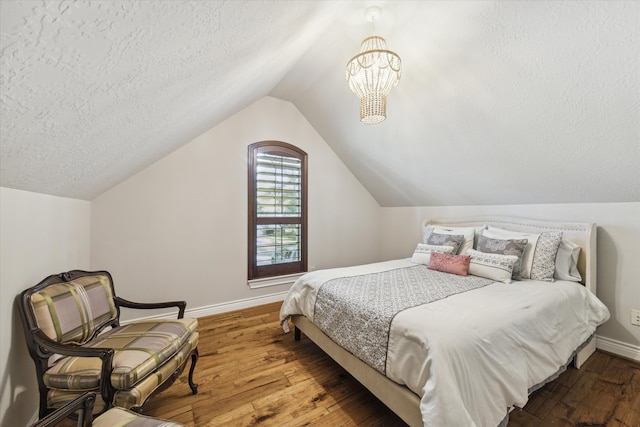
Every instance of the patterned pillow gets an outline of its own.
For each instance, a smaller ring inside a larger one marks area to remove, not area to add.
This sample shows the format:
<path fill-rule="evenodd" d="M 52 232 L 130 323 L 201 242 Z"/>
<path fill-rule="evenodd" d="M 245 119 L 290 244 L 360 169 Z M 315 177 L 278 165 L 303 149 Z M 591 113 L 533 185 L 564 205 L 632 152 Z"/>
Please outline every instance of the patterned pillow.
<path fill-rule="evenodd" d="M 412 262 L 419 264 L 423 264 L 428 265 L 430 261 L 431 253 L 444 253 L 449 254 L 453 253 L 454 249 L 452 246 L 448 246 L 430 245 L 419 243 L 416 248 L 413 254 L 412 258 Z"/>
<path fill-rule="evenodd" d="M 426 236 L 425 243 L 430 245 L 445 246 L 450 246 L 454 248 L 454 250 L 452 253 L 456 254 L 458 251 L 464 240 L 465 235 L 458 235 L 444 234 L 433 232 Z"/>
<path fill-rule="evenodd" d="M 536 245 L 531 268 L 531 279 L 552 282 L 554 282 L 555 265 L 555 261 L 559 246 L 562 239 L 562 232 L 546 232 L 541 234 Z"/>
<path fill-rule="evenodd" d="M 428 268 L 434 270 L 463 276 L 467 276 L 469 267 L 470 257 L 471 256 L 436 253 L 432 253 Z"/>
<path fill-rule="evenodd" d="M 522 258 L 520 274 L 521 278 L 529 279 L 533 257 L 533 254 L 539 238 L 541 234 L 539 233 L 526 233 L 502 229 L 497 227 L 490 226 L 481 234 L 487 237 L 501 239 L 527 239 L 527 244 L 524 252 Z"/>
<path fill-rule="evenodd" d="M 480 252 L 472 249 L 468 249 L 467 253 L 470 257 L 468 273 L 472 275 L 488 278 L 496 281 L 500 281 L 506 283 L 511 283 L 512 272 L 515 265 L 519 258 L 514 255 L 504 255 Z"/>
<path fill-rule="evenodd" d="M 478 241 L 477 250 L 481 252 L 508 255 L 514 255 L 518 257 L 518 261 L 514 266 L 512 274 L 512 279 L 517 280 L 521 279 L 521 267 L 523 255 L 528 241 L 527 239 L 494 239 L 481 235 Z"/>
<path fill-rule="evenodd" d="M 457 253 L 465 254 L 467 249 L 473 248 L 475 235 L 477 229 L 474 227 L 458 227 L 436 226 L 428 226 L 423 229 L 423 243 L 427 243 L 428 234 L 435 233 L 455 235 L 464 235 L 464 240 L 462 244 Z"/>

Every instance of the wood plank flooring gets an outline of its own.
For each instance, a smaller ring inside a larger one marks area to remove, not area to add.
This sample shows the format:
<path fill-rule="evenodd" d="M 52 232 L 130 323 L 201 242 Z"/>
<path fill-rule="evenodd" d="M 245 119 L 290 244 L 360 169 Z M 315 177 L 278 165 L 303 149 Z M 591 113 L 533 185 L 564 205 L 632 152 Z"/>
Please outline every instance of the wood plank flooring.
<path fill-rule="evenodd" d="M 199 319 L 200 342 L 199 346 L 200 356 L 194 376 L 199 388 L 198 395 L 191 395 L 184 373 L 172 387 L 152 398 L 143 410 L 145 414 L 174 420 L 189 426 L 366 426 L 402 427 L 404 423 L 306 337 L 294 342 L 293 333 L 284 334 L 278 323 L 278 313 L 281 302 L 257 307 Z M 525 408 L 511 412 L 509 427 L 548 426 L 640 426 L 640 364 L 598 351 L 592 356 L 581 370 L 571 368 L 554 381 L 533 394 Z"/>

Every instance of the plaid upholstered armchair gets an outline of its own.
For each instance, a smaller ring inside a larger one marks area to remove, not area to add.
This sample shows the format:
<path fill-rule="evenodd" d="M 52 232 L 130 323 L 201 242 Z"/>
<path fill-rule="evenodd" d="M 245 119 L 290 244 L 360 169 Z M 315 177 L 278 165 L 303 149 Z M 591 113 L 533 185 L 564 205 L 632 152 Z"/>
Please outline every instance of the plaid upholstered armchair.
<path fill-rule="evenodd" d="M 193 373 L 198 356 L 198 319 L 183 319 L 186 303 L 182 301 L 155 303 L 135 303 L 116 296 L 111 275 L 105 271 L 72 271 L 50 276 L 20 294 L 18 303 L 23 320 L 27 346 L 35 363 L 40 394 L 40 418 L 88 391 L 95 391 L 97 395 L 94 414 L 101 414 L 111 407 L 140 408 L 151 395 L 168 387 L 180 376 L 187 362 L 191 359 L 188 381 L 193 394 L 197 394 L 197 385 L 193 381 Z M 147 309 L 174 307 L 178 309 L 177 320 L 164 319 L 142 320 L 120 325 L 120 307 Z"/>

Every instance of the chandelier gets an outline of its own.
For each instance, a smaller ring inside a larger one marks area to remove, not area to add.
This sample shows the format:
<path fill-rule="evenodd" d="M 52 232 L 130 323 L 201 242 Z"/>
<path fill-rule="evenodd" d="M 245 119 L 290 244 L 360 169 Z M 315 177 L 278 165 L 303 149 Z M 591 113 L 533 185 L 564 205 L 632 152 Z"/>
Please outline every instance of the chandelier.
<path fill-rule="evenodd" d="M 360 121 L 366 124 L 376 124 L 386 120 L 386 101 L 391 89 L 397 85 L 401 76 L 401 60 L 397 54 L 386 49 L 386 43 L 384 38 L 375 35 L 367 38 L 362 42 L 360 52 L 349 61 L 346 68 L 346 79 L 350 88 L 360 99 Z M 365 14 L 370 22 L 377 20 L 381 11 L 379 7 L 370 7 Z"/>

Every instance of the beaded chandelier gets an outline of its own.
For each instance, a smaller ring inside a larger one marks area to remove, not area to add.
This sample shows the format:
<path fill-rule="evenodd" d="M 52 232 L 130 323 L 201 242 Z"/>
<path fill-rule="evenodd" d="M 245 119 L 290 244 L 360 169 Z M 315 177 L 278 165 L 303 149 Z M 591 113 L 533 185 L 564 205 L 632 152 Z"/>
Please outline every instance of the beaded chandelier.
<path fill-rule="evenodd" d="M 362 42 L 360 52 L 349 61 L 346 68 L 346 79 L 350 88 L 360 99 L 360 120 L 366 124 L 376 124 L 386 120 L 386 101 L 391 89 L 397 85 L 401 76 L 401 60 L 397 54 L 386 49 L 386 43 L 383 37 L 372 36 L 367 38 Z M 374 21 L 380 14 L 380 8 L 369 8 L 366 13 L 370 21 Z"/>

